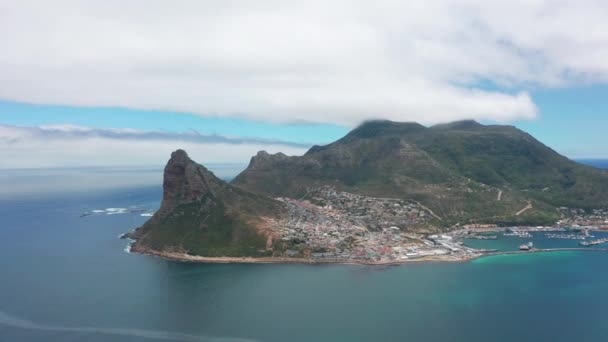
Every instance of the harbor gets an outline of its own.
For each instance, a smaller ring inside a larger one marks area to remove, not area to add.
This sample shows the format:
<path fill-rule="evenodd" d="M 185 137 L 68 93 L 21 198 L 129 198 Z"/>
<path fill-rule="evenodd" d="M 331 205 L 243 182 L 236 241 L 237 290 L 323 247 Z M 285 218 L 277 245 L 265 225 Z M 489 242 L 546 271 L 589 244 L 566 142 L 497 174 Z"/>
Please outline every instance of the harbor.
<path fill-rule="evenodd" d="M 465 245 L 474 249 L 483 250 L 495 249 L 496 251 L 482 253 L 486 255 L 537 252 L 542 251 L 546 252 L 555 251 L 602 250 L 607 248 L 599 248 L 608 243 L 608 231 L 601 230 L 596 227 L 591 226 L 589 227 L 539 227 L 495 228 L 491 231 L 485 230 L 483 235 L 474 231 L 464 232 L 455 232 L 455 235 L 462 239 Z M 496 239 L 488 238 L 479 238 L 479 236 L 496 236 Z"/>

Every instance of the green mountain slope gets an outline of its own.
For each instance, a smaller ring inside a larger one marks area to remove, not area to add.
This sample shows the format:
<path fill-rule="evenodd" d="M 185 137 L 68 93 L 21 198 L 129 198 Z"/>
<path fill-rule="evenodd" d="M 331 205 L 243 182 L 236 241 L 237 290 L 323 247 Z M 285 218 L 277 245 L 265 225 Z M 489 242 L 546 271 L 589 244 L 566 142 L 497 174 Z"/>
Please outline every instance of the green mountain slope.
<path fill-rule="evenodd" d="M 430 127 L 412 123 L 399 123 L 388 121 L 372 121 L 359 126 L 340 140 L 325 146 L 314 146 L 302 157 L 288 157 L 282 154 L 270 155 L 262 151 L 252 159 L 248 168 L 235 178 L 233 184 L 250 191 L 271 196 L 302 197 L 310 186 L 331 185 L 346 191 L 379 197 L 390 197 L 414 199 L 427 206 L 444 219 L 442 225 L 461 223 L 536 224 L 553 223 L 558 219 L 557 206 L 592 208 L 608 206 L 608 173 L 576 163 L 560 155 L 524 132 L 510 126 L 485 126 L 473 121 L 464 121 Z"/>
<path fill-rule="evenodd" d="M 416 143 L 443 164 L 467 177 L 492 186 L 505 187 L 523 191 L 532 198 L 544 201 L 555 206 L 564 206 L 584 208 L 608 207 L 608 175 L 606 171 L 577 163 L 561 155 L 538 141 L 530 135 L 511 126 L 485 126 L 477 124 L 475 125 L 441 125 L 432 127 L 430 136 L 416 136 Z"/>
<path fill-rule="evenodd" d="M 265 196 L 254 194 L 229 184 L 219 179 L 204 167 L 192 161 L 183 150 L 178 150 L 173 153 L 164 171 L 163 200 L 160 208 L 149 221 L 129 236 L 138 240 L 132 247 L 133 251 L 179 252 L 204 256 L 259 256 L 266 255 L 267 232 L 265 231 L 264 218 L 277 218 L 285 215 L 285 210 L 279 202 Z"/>

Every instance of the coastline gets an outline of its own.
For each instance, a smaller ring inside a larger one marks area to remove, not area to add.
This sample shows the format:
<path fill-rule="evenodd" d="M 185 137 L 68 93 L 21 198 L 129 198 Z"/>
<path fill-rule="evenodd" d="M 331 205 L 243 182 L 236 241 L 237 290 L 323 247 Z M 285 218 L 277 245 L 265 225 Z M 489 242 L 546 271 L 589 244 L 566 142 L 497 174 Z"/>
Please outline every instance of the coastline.
<path fill-rule="evenodd" d="M 307 264 L 311 265 L 320 264 L 336 264 L 351 265 L 374 266 L 392 266 L 410 263 L 429 262 L 443 262 L 458 263 L 470 261 L 483 256 L 482 254 L 464 258 L 465 257 L 443 256 L 427 256 L 416 258 L 397 260 L 376 261 L 356 260 L 335 260 L 330 259 L 324 260 L 317 260 L 309 258 L 264 257 L 206 257 L 174 252 L 163 252 L 137 246 L 132 246 L 129 253 L 139 254 L 153 256 L 172 261 L 195 263 L 224 264 Z"/>
<path fill-rule="evenodd" d="M 434 262 L 461 263 L 472 261 L 480 258 L 494 256 L 545 253 L 569 251 L 584 252 L 588 251 L 597 252 L 608 252 L 608 248 L 569 247 L 563 248 L 534 248 L 530 250 L 508 250 L 504 251 L 488 250 L 470 250 L 474 253 L 455 255 L 451 254 L 441 255 L 427 255 L 414 258 L 385 260 L 367 260 L 326 258 L 320 259 L 284 257 L 208 257 L 188 254 L 181 252 L 158 251 L 138 244 L 139 237 L 137 228 L 134 231 L 120 235 L 121 240 L 126 238 L 129 242 L 125 248 L 126 253 L 132 253 L 153 256 L 168 260 L 181 262 L 217 264 L 306 264 L 310 265 L 333 264 L 373 266 L 393 266 L 413 263 Z M 505 229 L 501 227 L 479 228 L 476 233 L 500 232 Z M 534 232 L 536 229 L 528 227 L 520 227 Z M 590 231 L 603 231 L 597 229 L 593 229 Z M 544 229 L 540 231 L 550 231 Z"/>
<path fill-rule="evenodd" d="M 571 251 L 582 252 L 608 252 L 608 248 L 565 248 L 535 249 L 527 251 L 508 251 L 481 253 L 465 257 L 443 256 L 427 256 L 415 258 L 396 260 L 375 261 L 357 260 L 318 260 L 307 258 L 265 257 L 206 257 L 174 252 L 164 252 L 138 247 L 132 248 L 127 253 L 132 253 L 158 257 L 166 260 L 191 263 L 224 264 L 306 264 L 311 265 L 334 264 L 350 265 L 373 266 L 394 266 L 412 263 L 434 262 L 461 263 L 472 261 L 484 257 L 506 255 L 517 255 Z"/>

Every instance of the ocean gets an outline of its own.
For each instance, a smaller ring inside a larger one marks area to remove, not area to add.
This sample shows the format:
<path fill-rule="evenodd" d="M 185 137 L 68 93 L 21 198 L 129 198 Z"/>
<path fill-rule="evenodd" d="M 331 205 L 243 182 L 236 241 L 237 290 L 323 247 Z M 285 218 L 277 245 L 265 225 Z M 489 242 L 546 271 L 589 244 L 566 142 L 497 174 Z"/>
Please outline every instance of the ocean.
<path fill-rule="evenodd" d="M 18 171 L 0 174 L 0 218 L 0 341 L 222 341 L 332 341 L 605 341 L 608 331 L 604 316 L 608 305 L 608 275 L 605 271 L 608 252 L 564 252 L 493 256 L 462 263 L 421 263 L 387 267 L 347 265 L 230 265 L 181 263 L 126 252 L 127 242 L 117 236 L 142 224 L 149 217 L 143 216 L 159 207 L 161 194 L 159 169 L 62 171 Z M 500 240 L 506 250 L 516 242 Z M 26 190 L 19 192 L 19 184 Z"/>

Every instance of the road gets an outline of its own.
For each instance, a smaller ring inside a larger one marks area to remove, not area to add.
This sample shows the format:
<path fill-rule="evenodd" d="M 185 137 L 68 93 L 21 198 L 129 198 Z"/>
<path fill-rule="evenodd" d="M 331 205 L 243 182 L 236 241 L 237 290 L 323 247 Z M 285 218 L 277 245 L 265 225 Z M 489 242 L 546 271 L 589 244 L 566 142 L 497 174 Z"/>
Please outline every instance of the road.
<path fill-rule="evenodd" d="M 516 216 L 520 216 L 522 214 L 526 211 L 533 208 L 531 201 L 528 201 L 528 202 L 527 206 L 522 209 L 516 213 Z"/>

